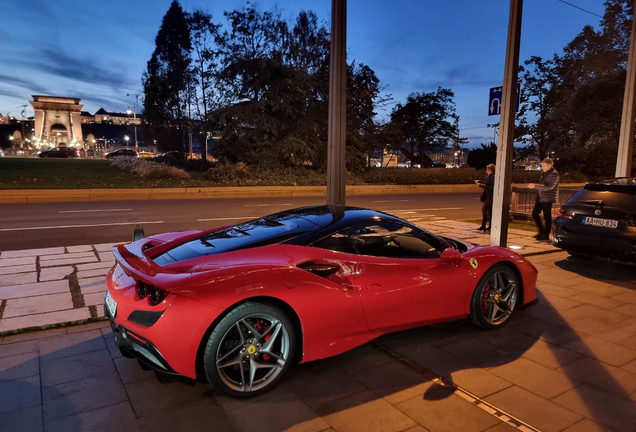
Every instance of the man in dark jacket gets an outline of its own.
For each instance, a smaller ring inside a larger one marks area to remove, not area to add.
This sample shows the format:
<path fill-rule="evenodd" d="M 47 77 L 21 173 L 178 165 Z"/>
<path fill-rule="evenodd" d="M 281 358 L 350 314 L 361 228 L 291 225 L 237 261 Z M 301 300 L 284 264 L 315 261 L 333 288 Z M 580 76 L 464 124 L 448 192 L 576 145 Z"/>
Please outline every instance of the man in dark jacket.
<path fill-rule="evenodd" d="M 552 222 L 551 212 L 553 203 L 556 203 L 559 195 L 559 175 L 553 166 L 553 160 L 550 158 L 545 158 L 541 163 L 541 168 L 543 172 L 540 180 L 538 184 L 528 184 L 528 188 L 538 190 L 539 192 L 532 214 L 539 232 L 536 236 L 537 240 L 549 240 Z M 542 212 L 545 222 L 545 227 L 543 224 L 540 215 Z"/>
<path fill-rule="evenodd" d="M 494 181 L 494 177 L 496 166 L 493 164 L 489 164 L 486 168 L 487 177 L 486 177 L 485 181 L 474 180 L 484 190 L 480 199 L 483 204 L 482 209 L 482 221 L 481 226 L 476 230 L 482 232 L 489 232 L 490 230 L 492 215 Z"/>

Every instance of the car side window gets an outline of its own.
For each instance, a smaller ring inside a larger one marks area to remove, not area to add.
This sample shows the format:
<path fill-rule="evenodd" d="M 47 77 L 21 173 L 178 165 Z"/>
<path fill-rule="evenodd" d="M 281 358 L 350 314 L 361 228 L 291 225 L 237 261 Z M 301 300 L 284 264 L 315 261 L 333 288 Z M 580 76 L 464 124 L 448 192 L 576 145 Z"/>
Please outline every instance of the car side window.
<path fill-rule="evenodd" d="M 315 242 L 309 246 L 333 251 L 338 252 L 342 252 L 352 254 L 356 254 L 355 250 L 348 235 L 344 232 L 338 232 Z"/>
<path fill-rule="evenodd" d="M 350 229 L 348 233 L 357 251 L 361 255 L 392 258 L 438 258 L 441 253 L 426 237 L 424 233 L 418 231 L 411 227 L 395 223 L 380 223 L 376 224 L 361 226 Z"/>

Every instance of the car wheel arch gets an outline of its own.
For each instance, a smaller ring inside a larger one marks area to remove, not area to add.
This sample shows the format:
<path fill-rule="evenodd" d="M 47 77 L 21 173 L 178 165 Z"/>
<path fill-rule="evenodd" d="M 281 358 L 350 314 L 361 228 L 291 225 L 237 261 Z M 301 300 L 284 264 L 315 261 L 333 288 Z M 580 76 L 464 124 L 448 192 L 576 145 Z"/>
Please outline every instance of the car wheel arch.
<path fill-rule="evenodd" d="M 524 283 L 522 275 L 517 265 L 514 263 L 510 261 L 501 261 L 501 262 L 497 264 L 502 264 L 507 266 L 512 269 L 515 274 L 516 277 L 519 284 L 519 297 L 520 301 L 519 305 L 523 303 L 524 293 Z"/>
<path fill-rule="evenodd" d="M 488 271 L 494 267 L 498 265 L 503 265 L 511 269 L 515 275 L 517 279 L 519 286 L 519 301 L 518 305 L 521 305 L 523 302 L 524 294 L 524 290 L 523 279 L 520 271 L 517 265 L 510 261 L 504 260 L 495 263 L 486 269 L 477 283 L 473 288 L 473 292 L 477 288 Z M 472 315 L 472 300 L 471 302 L 470 312 Z M 471 293 L 471 300 L 472 298 L 472 291 Z"/>
<path fill-rule="evenodd" d="M 298 362 L 302 359 L 304 338 L 302 325 L 298 315 L 291 305 L 279 298 L 267 296 L 256 296 L 243 299 L 227 307 L 210 325 L 204 334 L 199 344 L 196 356 L 196 372 L 197 380 L 207 382 L 204 367 L 204 354 L 208 340 L 214 329 L 227 314 L 238 306 L 248 302 L 269 304 L 282 310 L 292 322 L 296 331 L 296 351 L 294 354 L 294 361 Z"/>

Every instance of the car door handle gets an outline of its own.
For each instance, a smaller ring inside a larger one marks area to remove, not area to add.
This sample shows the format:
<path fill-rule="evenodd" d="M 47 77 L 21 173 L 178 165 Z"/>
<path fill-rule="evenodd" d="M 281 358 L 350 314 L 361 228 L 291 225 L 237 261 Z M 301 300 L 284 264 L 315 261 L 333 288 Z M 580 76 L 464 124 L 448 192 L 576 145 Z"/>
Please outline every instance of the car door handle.
<path fill-rule="evenodd" d="M 298 269 L 299 268 L 322 277 L 327 277 L 332 275 L 336 273 L 340 270 L 340 266 L 333 264 L 317 264 L 310 261 L 297 265 Z"/>

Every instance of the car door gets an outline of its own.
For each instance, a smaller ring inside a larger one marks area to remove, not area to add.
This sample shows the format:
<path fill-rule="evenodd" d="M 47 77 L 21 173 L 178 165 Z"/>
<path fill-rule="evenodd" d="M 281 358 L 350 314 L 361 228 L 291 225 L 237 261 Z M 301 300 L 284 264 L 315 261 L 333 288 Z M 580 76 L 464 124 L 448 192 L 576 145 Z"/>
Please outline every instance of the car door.
<path fill-rule="evenodd" d="M 324 277 L 348 290 L 354 290 L 354 277 L 357 265 L 358 257 L 349 237 L 346 232 L 336 232 L 311 244 L 311 247 L 319 248 L 323 250 L 319 258 L 313 258 L 311 262 L 317 265 L 323 267 Z M 325 268 L 331 266 L 334 271 L 330 274 L 325 274 L 331 272 Z"/>
<path fill-rule="evenodd" d="M 360 291 L 366 318 L 370 329 L 378 329 L 464 317 L 469 313 L 469 271 L 465 261 L 449 264 L 440 262 L 440 256 L 446 245 L 426 232 L 407 225 L 395 223 L 378 223 L 351 228 L 348 233 L 358 254 L 358 263 L 354 279 L 356 286 Z"/>

